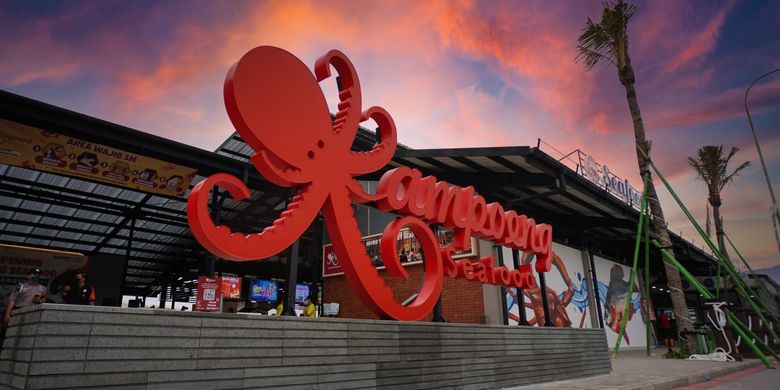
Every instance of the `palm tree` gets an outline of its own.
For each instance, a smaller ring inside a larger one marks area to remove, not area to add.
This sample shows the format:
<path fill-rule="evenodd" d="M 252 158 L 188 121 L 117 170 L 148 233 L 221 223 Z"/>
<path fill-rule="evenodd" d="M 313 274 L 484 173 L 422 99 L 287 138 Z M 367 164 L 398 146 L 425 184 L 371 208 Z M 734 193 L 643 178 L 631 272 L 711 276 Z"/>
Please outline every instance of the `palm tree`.
<path fill-rule="evenodd" d="M 617 68 L 618 77 L 626 92 L 629 110 L 632 118 L 635 137 L 637 159 L 641 176 L 650 175 L 648 164 L 651 143 L 647 140 L 635 88 L 635 77 L 629 54 L 629 42 L 627 32 L 628 25 L 635 12 L 636 7 L 620 0 L 605 4 L 600 22 L 596 23 L 588 18 L 581 34 L 578 38 L 578 55 L 574 61 L 583 62 L 588 71 L 603 59 Z M 676 319 L 677 333 L 694 328 L 688 316 L 688 310 L 683 291 L 679 270 L 664 259 L 664 268 L 671 295 L 672 304 Z M 658 236 L 662 248 L 674 256 L 673 249 L 663 212 L 652 178 L 648 184 L 647 195 L 651 213 L 653 229 Z M 695 350 L 695 340 L 689 337 L 687 345 L 690 350 Z"/>
<path fill-rule="evenodd" d="M 722 203 L 720 192 L 723 188 L 737 176 L 740 171 L 750 166 L 750 162 L 744 162 L 732 172 L 728 174 L 728 164 L 732 157 L 738 152 L 738 148 L 732 147 L 728 155 L 724 155 L 722 145 L 717 146 L 704 146 L 698 149 L 696 157 L 688 157 L 688 164 L 695 170 L 697 177 L 707 185 L 708 191 L 708 202 L 712 206 L 716 235 L 719 249 L 725 258 L 729 259 L 726 249 L 724 238 L 723 224 L 719 209 Z"/>

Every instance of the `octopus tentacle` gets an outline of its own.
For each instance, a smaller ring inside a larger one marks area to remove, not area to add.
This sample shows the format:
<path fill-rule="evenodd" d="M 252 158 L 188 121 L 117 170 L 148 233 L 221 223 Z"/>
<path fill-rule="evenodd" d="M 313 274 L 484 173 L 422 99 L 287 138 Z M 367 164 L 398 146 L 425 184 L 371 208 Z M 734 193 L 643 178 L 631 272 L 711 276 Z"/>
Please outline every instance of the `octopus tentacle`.
<path fill-rule="evenodd" d="M 397 131 L 393 120 L 389 113 L 383 108 L 374 106 L 363 112 L 361 118 L 362 122 L 371 118 L 378 124 L 378 131 L 380 138 L 379 142 L 370 150 L 366 152 L 350 152 L 350 165 L 353 175 L 361 175 L 377 171 L 386 165 L 392 158 L 395 153 L 397 146 Z"/>
<path fill-rule="evenodd" d="M 342 269 L 349 283 L 363 303 L 381 318 L 410 321 L 422 319 L 431 311 L 440 294 L 443 282 L 442 261 L 438 251 L 425 251 L 426 261 L 426 281 L 418 297 L 408 306 L 403 306 L 394 299 L 392 289 L 386 285 L 368 256 L 364 247 L 361 243 L 362 234 L 358 228 L 347 188 L 343 187 L 333 190 L 325 202 L 323 209 L 324 220 L 338 258 L 349 260 L 342 262 Z M 393 254 L 393 249 L 386 249 L 386 245 L 397 245 L 394 234 L 391 240 L 383 237 L 382 252 L 387 266 L 391 261 L 399 263 L 394 265 L 394 275 L 399 275 L 400 261 L 397 252 Z M 418 236 L 422 243 L 433 245 L 438 243 L 429 228 L 427 233 Z M 400 227 L 392 224 L 384 232 Z M 402 225 L 409 222 L 399 220 Z"/>
<path fill-rule="evenodd" d="M 338 73 L 341 83 L 341 89 L 339 93 L 339 98 L 340 102 L 338 105 L 339 110 L 335 116 L 335 120 L 333 124 L 333 133 L 341 136 L 341 143 L 348 149 L 354 139 L 360 119 L 359 113 L 362 106 L 362 98 L 360 85 L 357 73 L 352 63 L 341 51 L 336 50 L 332 50 L 316 60 L 315 65 L 315 75 L 318 81 L 322 81 L 331 76 L 330 67 L 332 65 Z"/>
<path fill-rule="evenodd" d="M 350 198 L 353 202 L 357 203 L 362 204 L 370 202 L 375 202 L 386 197 L 386 194 L 370 194 L 365 191 L 362 187 L 356 180 L 352 179 L 347 184 L 350 194 Z"/>
<path fill-rule="evenodd" d="M 280 167 L 280 165 L 287 165 L 282 162 L 278 162 L 273 159 L 272 155 L 262 148 L 259 153 L 249 157 L 257 169 L 264 177 L 272 183 L 280 186 L 287 187 L 303 184 L 310 182 L 312 179 L 301 170 L 292 166 Z"/>
<path fill-rule="evenodd" d="M 238 261 L 245 261 L 263 259 L 273 256 L 286 248 L 302 235 L 319 212 L 327 193 L 314 184 L 309 184 L 302 187 L 289 203 L 286 210 L 282 212 L 279 218 L 261 232 L 252 234 L 234 233 L 226 226 L 216 226 L 210 216 L 208 206 L 210 190 L 216 186 L 226 189 L 236 201 L 250 196 L 248 188 L 236 177 L 228 174 L 220 173 L 211 176 L 194 186 L 187 203 L 187 217 L 194 236 L 202 246 L 215 255 L 221 258 Z"/>

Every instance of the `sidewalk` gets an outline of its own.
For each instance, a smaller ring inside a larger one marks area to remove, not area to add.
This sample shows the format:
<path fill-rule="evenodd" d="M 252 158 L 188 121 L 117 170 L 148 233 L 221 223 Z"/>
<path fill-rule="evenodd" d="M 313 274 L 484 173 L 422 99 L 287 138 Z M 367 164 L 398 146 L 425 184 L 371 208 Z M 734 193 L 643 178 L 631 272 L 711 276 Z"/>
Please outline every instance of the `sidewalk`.
<path fill-rule="evenodd" d="M 644 350 L 621 351 L 616 359 L 612 360 L 613 368 L 612 373 L 579 379 L 544 383 L 510 388 L 512 390 L 551 389 L 606 389 L 649 390 L 670 389 L 712 380 L 713 378 L 729 374 L 752 367 L 764 367 L 758 359 L 749 359 L 739 362 L 692 361 L 677 359 L 663 359 L 664 349 L 657 349 L 651 352 L 656 355 L 648 357 Z"/>

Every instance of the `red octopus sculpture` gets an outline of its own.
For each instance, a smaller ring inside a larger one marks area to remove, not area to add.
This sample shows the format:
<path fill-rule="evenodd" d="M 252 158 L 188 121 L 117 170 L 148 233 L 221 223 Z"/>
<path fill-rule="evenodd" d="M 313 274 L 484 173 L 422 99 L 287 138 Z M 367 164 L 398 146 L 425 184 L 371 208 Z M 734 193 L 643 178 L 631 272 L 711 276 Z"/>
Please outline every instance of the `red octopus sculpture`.
<path fill-rule="evenodd" d="M 402 320 L 419 320 L 430 312 L 442 289 L 442 262 L 436 238 L 428 226 L 416 217 L 406 217 L 395 221 L 386 228 L 380 249 L 390 276 L 407 276 L 400 263 L 395 238 L 400 227 L 409 227 L 419 240 L 426 258 L 424 284 L 416 299 L 405 307 L 394 300 L 392 290 L 386 286 L 365 251 L 353 212 L 352 202 L 363 203 L 380 199 L 382 195 L 369 195 L 357 182 L 354 177 L 379 170 L 387 164 L 395 153 L 397 140 L 396 129 L 391 117 L 382 107 L 371 107 L 361 113 L 362 100 L 359 80 L 353 65 L 343 53 L 333 50 L 316 60 L 313 74 L 297 57 L 277 47 L 262 46 L 249 51 L 229 71 L 223 88 L 228 115 L 240 135 L 256 153 L 250 159 L 261 174 L 275 185 L 297 188 L 297 193 L 276 221 L 258 234 L 233 233 L 227 226 L 216 226 L 208 214 L 208 192 L 216 186 L 226 189 L 236 201 L 249 197 L 249 190 L 238 177 L 222 173 L 213 175 L 194 186 L 188 201 L 187 213 L 194 236 L 211 253 L 228 260 L 243 261 L 265 259 L 282 251 L 300 237 L 321 210 L 336 253 L 348 281 L 365 305 L 381 317 Z M 360 123 L 371 118 L 379 125 L 380 140 L 369 152 L 350 151 Z M 339 110 L 333 122 L 319 83 L 331 76 L 331 65 L 341 80 Z"/>

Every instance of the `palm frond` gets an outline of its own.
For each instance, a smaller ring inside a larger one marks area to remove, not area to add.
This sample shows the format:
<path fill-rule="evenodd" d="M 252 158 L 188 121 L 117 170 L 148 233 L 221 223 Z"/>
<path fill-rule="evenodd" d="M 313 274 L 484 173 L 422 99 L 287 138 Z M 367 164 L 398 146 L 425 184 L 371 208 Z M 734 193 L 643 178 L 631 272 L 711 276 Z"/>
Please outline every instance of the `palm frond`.
<path fill-rule="evenodd" d="M 586 69 L 590 70 L 603 58 L 619 68 L 627 63 L 628 51 L 627 27 L 637 8 L 620 0 L 611 3 L 605 3 L 600 22 L 596 23 L 588 18 L 584 28 L 578 39 L 578 54 L 575 58 L 575 63 L 584 62 Z"/>
<path fill-rule="evenodd" d="M 732 147 L 728 155 L 723 156 L 723 145 L 714 146 L 711 145 L 698 148 L 696 157 L 688 157 L 688 163 L 695 171 L 698 178 L 704 182 L 707 186 L 711 195 L 719 195 L 720 191 L 739 174 L 740 171 L 748 167 L 751 163 L 747 162 L 743 163 L 732 172 L 728 174 L 728 165 L 733 156 L 738 152 L 738 148 Z"/>
<path fill-rule="evenodd" d="M 723 180 L 723 182 L 722 186 L 726 186 L 725 185 L 731 182 L 738 175 L 740 171 L 750 166 L 752 164 L 749 162 L 745 162 L 738 167 L 730 174 L 726 176 Z"/>

